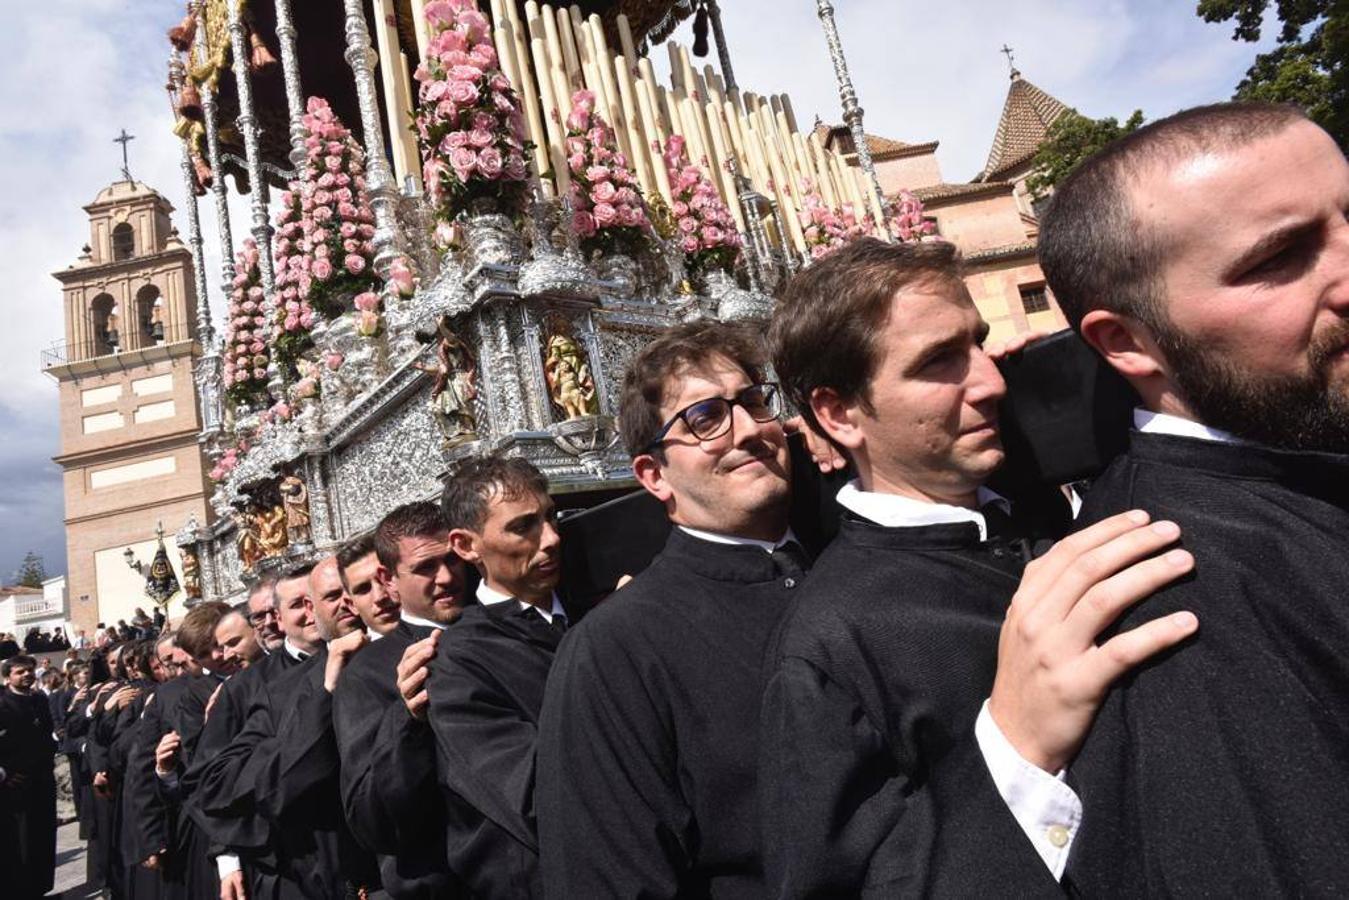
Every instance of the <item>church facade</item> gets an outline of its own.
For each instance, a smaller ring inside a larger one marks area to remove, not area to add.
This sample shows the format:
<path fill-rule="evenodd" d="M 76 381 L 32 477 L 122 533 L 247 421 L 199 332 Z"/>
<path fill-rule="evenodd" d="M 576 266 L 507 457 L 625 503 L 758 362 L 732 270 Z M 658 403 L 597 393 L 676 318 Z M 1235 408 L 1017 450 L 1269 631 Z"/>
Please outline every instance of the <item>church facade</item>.
<path fill-rule="evenodd" d="M 54 460 L 63 467 L 70 618 L 74 627 L 92 634 L 98 623 L 131 618 L 136 607 L 150 608 L 139 564 L 147 569 L 157 550 L 156 523 L 175 529 L 189 518 L 208 521 L 208 483 L 197 437 L 201 429 L 193 367 L 199 352 L 195 322 L 198 302 L 192 256 L 172 225 L 170 202 L 147 185 L 125 178 L 105 188 L 85 209 L 90 223 L 90 240 L 77 262 L 53 275 L 62 285 L 66 339 L 43 357 L 43 370 L 59 384 L 61 452 Z M 183 577 L 178 548 L 168 541 L 169 558 L 181 582 Z M 181 610 L 181 593 L 171 613 Z"/>

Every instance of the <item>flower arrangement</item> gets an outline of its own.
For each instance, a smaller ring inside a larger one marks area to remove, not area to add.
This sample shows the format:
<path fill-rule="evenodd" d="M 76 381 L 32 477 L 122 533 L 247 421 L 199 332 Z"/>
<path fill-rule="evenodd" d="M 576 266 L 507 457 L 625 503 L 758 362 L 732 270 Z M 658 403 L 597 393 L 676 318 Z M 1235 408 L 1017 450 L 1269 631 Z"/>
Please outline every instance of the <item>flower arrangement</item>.
<path fill-rule="evenodd" d="M 208 474 L 208 478 L 214 483 L 218 483 L 227 479 L 229 475 L 239 464 L 250 448 L 249 437 L 245 435 L 240 437 L 236 443 L 226 448 L 217 462 Z"/>
<path fill-rule="evenodd" d="M 696 275 L 712 270 L 731 271 L 742 246 L 735 222 L 722 198 L 701 167 L 690 162 L 685 151 L 685 141 L 682 135 L 674 134 L 667 139 L 662 156 L 667 169 L 673 196 L 672 214 L 677 228 L 676 239 L 685 255 L 690 273 Z"/>
<path fill-rule="evenodd" d="M 593 92 L 581 89 L 571 97 L 572 110 L 565 123 L 567 129 L 566 146 L 567 162 L 572 181 L 570 198 L 573 206 L 572 224 L 584 250 L 590 253 L 617 253 L 636 254 L 646 243 L 652 227 L 642 204 L 642 195 L 625 156 L 617 151 L 613 129 L 595 111 L 595 98 Z"/>
<path fill-rule="evenodd" d="M 858 222 L 854 211 L 846 204 L 841 210 L 830 207 L 824 200 L 813 182 L 806 180 L 802 184 L 803 203 L 799 218 L 810 257 L 817 260 L 854 239 L 867 234 L 867 228 Z"/>
<path fill-rule="evenodd" d="M 921 240 L 935 233 L 935 224 L 923 216 L 923 206 L 920 200 L 910 192 L 902 190 L 896 195 L 887 197 L 883 207 L 888 229 L 893 240 L 902 242 Z"/>
<path fill-rule="evenodd" d="M 245 239 L 235 258 L 235 272 L 228 303 L 228 324 L 224 354 L 223 377 L 227 398 L 235 405 L 262 405 L 269 400 L 267 384 L 269 358 L 267 321 L 258 263 L 260 253 L 255 241 L 250 237 Z"/>
<path fill-rule="evenodd" d="M 478 10 L 475 0 L 432 0 L 424 8 L 430 38 L 425 59 L 413 75 L 419 83 L 419 107 L 415 120 L 428 196 L 443 223 L 467 211 L 475 200 L 495 200 L 503 213 L 523 210 L 527 174 L 524 123 L 519 99 L 508 78 L 501 72 L 487 18 Z"/>

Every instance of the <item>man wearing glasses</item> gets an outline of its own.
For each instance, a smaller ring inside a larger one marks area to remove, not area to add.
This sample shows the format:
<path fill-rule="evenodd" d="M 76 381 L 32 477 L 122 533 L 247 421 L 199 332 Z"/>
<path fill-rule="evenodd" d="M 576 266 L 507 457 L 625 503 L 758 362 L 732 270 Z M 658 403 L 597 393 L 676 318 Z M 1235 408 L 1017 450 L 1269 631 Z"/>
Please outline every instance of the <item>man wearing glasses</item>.
<path fill-rule="evenodd" d="M 543 882 L 555 897 L 752 896 L 763 892 L 755 786 L 761 660 L 771 634 L 803 578 L 806 559 L 789 530 L 789 459 L 774 385 L 765 382 L 760 337 L 719 323 L 691 323 L 673 329 L 644 348 L 629 366 L 621 398 L 620 429 L 640 485 L 662 502 L 674 527 L 664 549 L 643 573 L 588 615 L 561 644 L 550 678 L 540 723 L 536 799 Z"/>
<path fill-rule="evenodd" d="M 247 617 L 255 632 L 256 639 L 264 651 L 269 654 L 281 648 L 284 641 L 284 636 L 280 628 L 274 603 L 275 576 L 265 576 L 249 593 L 247 603 Z"/>

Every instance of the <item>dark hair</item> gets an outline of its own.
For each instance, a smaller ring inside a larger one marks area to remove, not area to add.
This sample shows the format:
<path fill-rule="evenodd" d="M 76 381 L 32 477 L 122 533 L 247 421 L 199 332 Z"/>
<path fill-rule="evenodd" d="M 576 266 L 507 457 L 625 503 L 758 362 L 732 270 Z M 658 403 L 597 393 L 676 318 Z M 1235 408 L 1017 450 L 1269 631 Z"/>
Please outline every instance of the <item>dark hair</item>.
<path fill-rule="evenodd" d="M 811 427 L 823 434 L 809 403 L 813 390 L 823 387 L 834 389 L 844 401 L 859 401 L 866 412 L 871 412 L 869 384 L 884 355 L 880 335 L 890 317 L 893 300 L 898 292 L 917 283 L 948 283 L 965 296 L 960 254 L 954 245 L 946 242 L 891 243 L 860 237 L 794 275 L 782 290 L 768 330 L 774 368 L 785 394 Z"/>
<path fill-rule="evenodd" d="M 1116 141 L 1082 163 L 1057 187 L 1040 225 L 1039 258 L 1048 283 L 1073 329 L 1078 329 L 1086 312 L 1100 308 L 1132 317 L 1156 333 L 1165 332 L 1169 321 L 1164 308 L 1161 279 L 1167 236 L 1141 218 L 1130 201 L 1131 185 L 1140 179 L 1146 169 L 1174 164 L 1201 152 L 1241 147 L 1274 134 L 1307 116 L 1292 105 L 1259 102 L 1218 103 L 1189 109 L 1152 123 Z"/>
<path fill-rule="evenodd" d="M 724 357 L 742 369 L 754 382 L 764 381 L 765 359 L 763 336 L 750 325 L 696 321 L 675 326 L 648 344 L 631 360 L 625 373 L 619 407 L 619 431 L 629 455 L 635 457 L 646 452 L 664 424 L 660 408 L 673 384 L 672 379 L 691 369 L 703 366 L 716 357 Z"/>
<path fill-rule="evenodd" d="M 230 611 L 229 605 L 221 601 L 209 601 L 198 604 L 188 611 L 179 626 L 176 635 L 177 645 L 195 659 L 203 658 L 209 656 L 214 644 L 214 630 L 221 618 Z"/>
<path fill-rule="evenodd" d="M 375 551 L 375 540 L 373 532 L 366 532 L 347 541 L 338 549 L 336 556 L 340 578 L 345 590 L 350 591 L 345 569 Z"/>
<path fill-rule="evenodd" d="M 443 533 L 448 530 L 439 506 L 432 501 L 418 501 L 399 506 L 387 514 L 378 524 L 374 533 L 374 547 L 381 565 L 390 570 L 395 569 L 399 561 L 398 541 L 403 537 L 432 537 Z"/>
<path fill-rule="evenodd" d="M 34 657 L 24 654 L 19 654 L 9 658 L 0 663 L 0 677 L 8 678 L 13 668 L 24 666 L 32 670 L 36 670 L 37 665 Z"/>
<path fill-rule="evenodd" d="M 548 480 L 533 464 L 522 458 L 514 457 L 487 456 L 470 460 L 458 468 L 447 481 L 441 498 L 441 512 L 448 528 L 465 528 L 479 532 L 486 522 L 490 501 L 499 493 L 504 499 L 513 500 L 529 494 L 548 495 Z"/>
<path fill-rule="evenodd" d="M 277 572 L 267 572 L 260 577 L 257 583 L 253 585 L 247 593 L 242 605 L 245 609 L 253 597 L 264 591 L 268 594 L 270 605 L 275 605 L 275 589 L 278 579 Z"/>

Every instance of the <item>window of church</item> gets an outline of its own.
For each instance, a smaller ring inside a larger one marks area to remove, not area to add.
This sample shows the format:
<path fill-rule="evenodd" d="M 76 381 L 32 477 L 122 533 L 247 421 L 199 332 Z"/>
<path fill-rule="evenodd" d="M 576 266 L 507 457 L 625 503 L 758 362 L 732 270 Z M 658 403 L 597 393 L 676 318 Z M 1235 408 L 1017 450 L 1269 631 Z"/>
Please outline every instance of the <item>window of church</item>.
<path fill-rule="evenodd" d="M 1028 315 L 1035 313 L 1050 311 L 1050 305 L 1045 286 L 1041 285 L 1022 286 L 1019 290 L 1024 311 Z"/>
<path fill-rule="evenodd" d="M 120 223 L 112 230 L 112 245 L 114 261 L 128 260 L 134 256 L 134 234 L 132 226 L 128 223 Z"/>

